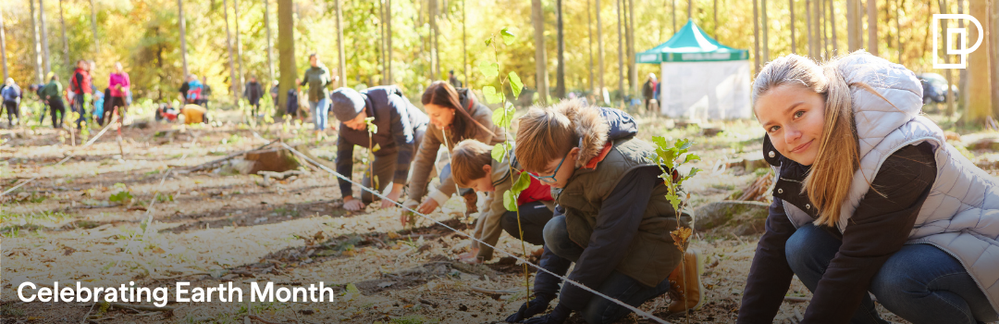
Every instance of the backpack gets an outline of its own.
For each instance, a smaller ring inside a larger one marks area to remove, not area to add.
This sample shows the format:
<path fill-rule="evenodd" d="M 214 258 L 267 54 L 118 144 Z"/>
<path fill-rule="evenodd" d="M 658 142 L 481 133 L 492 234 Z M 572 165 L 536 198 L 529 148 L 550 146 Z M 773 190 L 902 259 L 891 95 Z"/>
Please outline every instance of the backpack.
<path fill-rule="evenodd" d="M 192 82 L 189 89 L 187 93 L 187 97 L 188 101 L 193 102 L 199 100 L 203 98 L 202 92 L 203 88 L 201 84 L 196 82 Z"/>

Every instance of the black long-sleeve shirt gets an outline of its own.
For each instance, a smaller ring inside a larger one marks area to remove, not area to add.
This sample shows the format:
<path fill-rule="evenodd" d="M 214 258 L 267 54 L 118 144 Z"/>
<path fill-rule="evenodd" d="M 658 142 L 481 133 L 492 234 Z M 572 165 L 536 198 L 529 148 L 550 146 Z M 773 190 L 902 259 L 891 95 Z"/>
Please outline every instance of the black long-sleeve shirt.
<path fill-rule="evenodd" d="M 929 142 L 900 149 L 887 159 L 872 182 L 872 188 L 864 197 L 841 236 L 842 244 L 820 281 L 806 310 L 802 323 L 848 323 L 867 291 L 872 279 L 887 259 L 900 250 L 908 238 L 920 209 L 932 186 L 937 172 L 933 151 Z M 785 243 L 796 230 L 784 211 L 784 200 L 775 197 L 766 222 L 766 232 L 761 238 L 751 266 L 737 323 L 770 323 L 777 313 L 794 274 L 788 265 L 785 253 Z M 826 228 L 837 234 L 836 229 Z M 783 159 L 784 164 L 791 160 Z"/>

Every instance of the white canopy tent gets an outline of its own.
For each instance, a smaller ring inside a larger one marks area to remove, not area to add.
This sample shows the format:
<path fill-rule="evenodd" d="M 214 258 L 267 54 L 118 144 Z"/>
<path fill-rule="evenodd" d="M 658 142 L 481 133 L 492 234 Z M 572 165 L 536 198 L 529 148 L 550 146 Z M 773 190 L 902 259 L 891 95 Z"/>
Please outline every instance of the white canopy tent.
<path fill-rule="evenodd" d="M 690 21 L 668 41 L 650 50 L 636 54 L 636 62 L 643 63 L 662 64 L 659 90 L 661 113 L 674 118 L 683 118 L 695 120 L 710 120 L 751 118 L 752 114 L 750 100 L 750 68 L 747 50 L 735 49 L 721 44 L 707 35 L 691 21 Z"/>

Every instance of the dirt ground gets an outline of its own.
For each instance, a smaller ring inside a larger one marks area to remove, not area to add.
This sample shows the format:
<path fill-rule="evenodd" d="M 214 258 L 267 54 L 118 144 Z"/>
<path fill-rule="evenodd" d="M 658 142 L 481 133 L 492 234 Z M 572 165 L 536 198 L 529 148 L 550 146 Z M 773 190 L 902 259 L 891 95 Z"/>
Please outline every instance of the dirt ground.
<path fill-rule="evenodd" d="M 68 133 L 45 128 L 0 129 L 3 191 L 30 177 L 39 178 L 0 199 L 2 283 L 0 298 L 1 323 L 332 323 L 494 323 L 515 312 L 526 298 L 524 271 L 519 262 L 500 253 L 484 266 L 465 266 L 454 262 L 470 241 L 446 228 L 423 219 L 412 229 L 399 223 L 400 209 L 370 206 L 359 213 L 344 211 L 335 176 L 314 168 L 299 168 L 304 173 L 281 181 L 219 168 L 187 173 L 184 169 L 263 145 L 279 136 L 329 163 L 335 155 L 335 136 L 319 142 L 310 139 L 312 126 L 277 123 L 253 128 L 269 140 L 255 138 L 248 127 L 226 122 L 214 128 L 149 123 L 143 128 L 127 126 L 122 129 L 121 156 L 114 131 L 108 132 L 91 146 L 71 145 Z M 169 303 L 169 311 L 133 310 L 92 303 L 22 303 L 16 297 L 16 283 L 27 282 L 81 281 L 85 286 L 115 286 L 132 280 L 136 286 L 171 288 L 180 280 L 204 288 L 230 282 L 248 292 L 250 282 L 269 282 L 288 287 L 322 282 L 337 289 L 336 301 L 324 303 L 230 303 Z M 657 135 L 692 138 L 703 160 L 694 166 L 705 170 L 687 184 L 694 207 L 735 196 L 768 170 L 746 171 L 742 159 L 759 159 L 763 130 L 751 120 L 715 124 L 724 131 L 713 137 L 704 137 L 697 126 L 678 128 L 673 121 L 657 117 L 640 117 L 641 139 Z M 749 268 L 760 232 L 738 235 L 732 229 L 741 224 L 729 224 L 697 233 L 691 245 L 702 252 L 706 304 L 700 310 L 687 314 L 667 315 L 668 296 L 645 302 L 640 308 L 673 323 L 734 323 Z M 463 217 L 464 203 L 454 198 L 430 217 L 469 234 L 472 220 Z M 794 324 L 805 310 L 806 302 L 786 301 L 774 322 Z M 968 151 L 978 164 L 996 176 L 999 158 L 993 149 Z M 521 243 L 504 233 L 497 248 L 523 258 Z M 808 298 L 811 294 L 796 278 L 786 296 Z M 965 133 L 953 143 L 961 146 L 994 133 Z M 620 323 L 652 323 L 633 314 Z M 360 179 L 362 163 L 356 163 L 353 179 Z M 904 322 L 885 310 L 885 319 Z M 359 148 L 354 159 L 362 160 L 366 152 Z M 53 165 L 71 153 L 73 157 L 61 165 Z M 575 314 L 570 322 L 583 323 Z M 528 254 L 539 247 L 527 245 Z"/>

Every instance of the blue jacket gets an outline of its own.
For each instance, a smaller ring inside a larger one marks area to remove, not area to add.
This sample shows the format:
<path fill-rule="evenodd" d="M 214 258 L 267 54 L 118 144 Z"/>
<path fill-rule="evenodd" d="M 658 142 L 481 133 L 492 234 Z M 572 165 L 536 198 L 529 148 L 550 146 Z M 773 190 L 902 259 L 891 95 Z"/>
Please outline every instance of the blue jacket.
<path fill-rule="evenodd" d="M 397 162 L 393 183 L 405 184 L 406 182 L 414 153 L 419 144 L 415 140 L 417 130 L 427 126 L 429 122 L 427 115 L 413 105 L 396 86 L 380 86 L 369 88 L 360 92 L 366 103 L 365 108 L 368 117 L 374 117 L 374 124 L 378 126 L 377 132 L 370 139 L 371 145 L 377 146 L 374 156 L 384 156 L 397 153 Z M 369 139 L 367 130 L 355 130 L 341 124 L 337 141 L 337 151 L 336 164 L 337 172 L 350 178 L 352 171 L 354 145 L 365 147 L 369 147 Z M 340 191 L 344 197 L 352 195 L 352 190 L 349 182 L 339 178 Z"/>
<path fill-rule="evenodd" d="M 19 102 L 21 97 L 21 91 L 19 87 L 15 83 L 15 85 L 3 87 L 2 94 L 3 101 L 8 102 L 6 101 Z"/>

